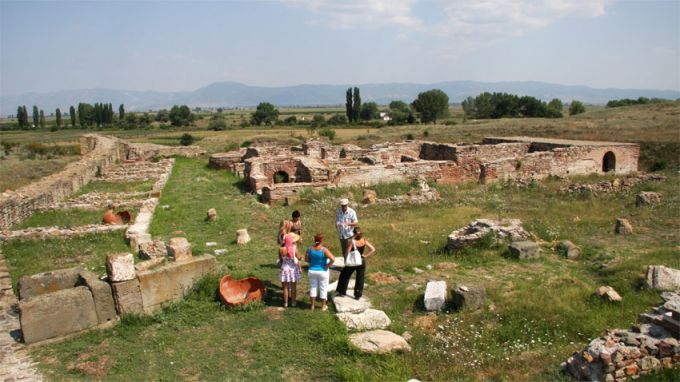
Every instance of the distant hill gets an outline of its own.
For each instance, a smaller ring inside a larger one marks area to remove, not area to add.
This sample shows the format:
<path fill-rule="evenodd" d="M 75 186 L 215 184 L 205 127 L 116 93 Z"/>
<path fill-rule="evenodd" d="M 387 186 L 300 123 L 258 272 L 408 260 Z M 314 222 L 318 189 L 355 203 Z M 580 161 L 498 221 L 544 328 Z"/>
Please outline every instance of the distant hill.
<path fill-rule="evenodd" d="M 345 90 L 351 85 L 302 85 L 279 87 L 265 87 L 251 86 L 235 82 L 217 82 L 194 91 L 178 92 L 134 91 L 105 89 L 66 90 L 47 93 L 31 93 L 0 96 L 0 115 L 16 114 L 17 105 L 25 105 L 30 109 L 34 104 L 46 111 L 53 112 L 58 106 L 64 112 L 72 105 L 82 102 L 94 103 L 99 102 L 113 103 L 115 108 L 122 103 L 126 105 L 126 109 L 133 111 L 156 110 L 170 107 L 175 104 L 184 104 L 194 107 L 252 107 L 263 101 L 270 102 L 278 106 L 299 106 L 344 105 L 345 99 Z M 533 96 L 548 101 L 553 98 L 558 98 L 566 102 L 576 99 L 586 103 L 603 104 L 613 99 L 646 97 L 672 99 L 680 98 L 680 91 L 670 90 L 626 89 L 600 89 L 583 86 L 571 86 L 538 82 L 499 82 L 452 81 L 429 84 L 401 83 L 360 84 L 362 101 L 374 101 L 380 104 L 386 104 L 393 100 L 400 100 L 411 102 L 419 92 L 435 88 L 440 89 L 447 93 L 451 102 L 460 102 L 469 96 L 475 96 L 484 91 L 508 93 Z"/>

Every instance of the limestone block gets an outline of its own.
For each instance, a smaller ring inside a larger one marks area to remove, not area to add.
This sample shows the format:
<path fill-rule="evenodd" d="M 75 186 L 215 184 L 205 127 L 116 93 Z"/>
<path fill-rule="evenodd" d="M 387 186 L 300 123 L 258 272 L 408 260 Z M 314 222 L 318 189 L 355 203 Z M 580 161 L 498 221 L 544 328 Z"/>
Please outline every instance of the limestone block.
<path fill-rule="evenodd" d="M 237 232 L 236 243 L 240 245 L 242 245 L 246 244 L 251 241 L 251 239 L 248 233 L 247 229 L 238 229 Z"/>
<path fill-rule="evenodd" d="M 296 204 L 300 200 L 299 196 L 295 195 L 290 195 L 285 198 L 285 203 L 287 206 L 291 206 Z"/>
<path fill-rule="evenodd" d="M 164 242 L 160 240 L 156 240 L 147 242 L 140 244 L 139 249 L 139 256 L 143 259 L 165 258 L 167 256 L 168 252 L 167 248 Z"/>
<path fill-rule="evenodd" d="M 144 271 L 155 267 L 160 265 L 164 263 L 167 259 L 166 257 L 155 257 L 148 260 L 143 261 L 136 264 L 135 265 L 135 270 L 138 272 Z"/>
<path fill-rule="evenodd" d="M 217 213 L 215 209 L 214 208 L 210 208 L 207 212 L 207 220 L 212 221 L 216 221 L 217 219 Z"/>
<path fill-rule="evenodd" d="M 642 191 L 636 195 L 636 206 L 641 207 L 639 206 L 657 204 L 661 202 L 663 197 L 661 193 L 654 192 L 650 192 Z"/>
<path fill-rule="evenodd" d="M 87 271 L 82 271 L 80 274 L 80 284 L 81 284 L 89 288 L 93 298 L 95 309 L 99 323 L 102 324 L 116 319 L 117 315 L 113 298 L 112 288 L 108 283 L 101 280 L 92 272 Z"/>
<path fill-rule="evenodd" d="M 139 280 L 136 278 L 128 281 L 116 282 L 111 284 L 116 309 L 119 315 L 134 313 L 136 314 L 143 313 L 143 306 Z"/>
<path fill-rule="evenodd" d="M 131 250 L 135 253 L 139 250 L 141 245 L 145 243 L 148 243 L 152 241 L 151 235 L 148 233 L 137 233 L 135 234 L 130 236 L 130 246 Z"/>
<path fill-rule="evenodd" d="M 446 298 L 447 292 L 447 286 L 445 281 L 429 281 L 427 284 L 425 293 L 424 298 L 424 303 L 426 311 L 436 311 L 441 310 L 444 306 Z"/>
<path fill-rule="evenodd" d="M 141 299 L 144 311 L 150 313 L 160 308 L 164 303 L 181 299 L 185 294 L 194 284 L 198 280 L 208 274 L 217 271 L 217 263 L 214 257 L 210 255 L 193 257 L 185 262 L 171 262 L 155 269 L 143 271 L 138 273 L 138 277 L 141 294 Z"/>
<path fill-rule="evenodd" d="M 340 313 L 336 314 L 340 321 L 344 323 L 349 331 L 362 331 L 380 329 L 386 329 L 391 323 L 390 319 L 383 311 L 374 309 L 366 309 L 365 311 L 358 313 Z"/>
<path fill-rule="evenodd" d="M 372 204 L 376 202 L 377 198 L 377 194 L 374 190 L 366 189 L 363 192 L 362 204 Z"/>
<path fill-rule="evenodd" d="M 110 281 L 114 282 L 127 281 L 135 278 L 136 274 L 134 266 L 134 256 L 130 253 L 120 253 L 118 254 L 112 254 L 107 256 L 106 265 L 107 273 Z"/>
<path fill-rule="evenodd" d="M 528 241 L 520 241 L 518 242 L 512 243 L 509 247 L 510 252 L 513 257 L 521 259 L 529 259 L 538 258 L 540 255 L 540 248 L 538 244 L 534 242 Z"/>
<path fill-rule="evenodd" d="M 359 300 L 354 299 L 353 297 L 345 296 L 336 296 L 332 298 L 337 313 L 360 313 L 370 308 L 371 306 L 370 301 L 364 297 Z"/>
<path fill-rule="evenodd" d="M 190 245 L 186 238 L 180 237 L 176 237 L 170 239 L 167 249 L 168 255 L 170 259 L 176 262 L 189 261 L 192 257 L 192 250 Z"/>
<path fill-rule="evenodd" d="M 659 290 L 672 290 L 680 288 L 680 270 L 674 269 L 660 265 L 648 266 L 646 277 L 646 284 L 648 288 Z"/>
<path fill-rule="evenodd" d="M 17 286 L 19 298 L 23 300 L 40 295 L 54 292 L 65 289 L 73 288 L 79 281 L 79 273 L 84 269 L 77 267 L 47 272 L 37 274 L 29 276 L 24 276 L 19 279 Z"/>
<path fill-rule="evenodd" d="M 21 327 L 25 344 L 30 344 L 49 339 L 59 337 L 80 331 L 98 325 L 98 320 L 92 294 L 86 286 L 61 290 L 51 293 L 40 295 L 19 303 Z"/>
<path fill-rule="evenodd" d="M 559 243 L 558 247 L 558 251 L 566 257 L 572 260 L 576 259 L 580 257 L 581 251 L 580 247 L 576 246 L 575 244 L 568 240 L 564 240 Z"/>
<path fill-rule="evenodd" d="M 633 234 L 633 228 L 631 224 L 627 219 L 621 218 L 617 218 L 615 229 L 615 233 L 617 234 L 624 235 L 629 235 Z"/>
<path fill-rule="evenodd" d="M 621 296 L 611 287 L 609 286 L 601 286 L 595 291 L 595 295 L 596 295 L 601 298 L 605 299 L 612 302 L 618 302 L 622 300 Z"/>
<path fill-rule="evenodd" d="M 350 335 L 350 341 L 363 352 L 382 354 L 397 351 L 411 351 L 411 348 L 404 338 L 392 332 L 384 330 L 374 330 Z"/>
<path fill-rule="evenodd" d="M 484 287 L 459 284 L 452 290 L 452 302 L 454 307 L 460 310 L 475 310 L 483 307 L 485 302 L 486 292 Z"/>

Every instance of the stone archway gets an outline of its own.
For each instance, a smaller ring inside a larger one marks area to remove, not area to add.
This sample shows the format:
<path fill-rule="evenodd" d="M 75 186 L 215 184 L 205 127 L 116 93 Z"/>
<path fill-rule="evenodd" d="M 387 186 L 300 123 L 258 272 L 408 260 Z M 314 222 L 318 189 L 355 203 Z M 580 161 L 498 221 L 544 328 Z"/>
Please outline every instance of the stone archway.
<path fill-rule="evenodd" d="M 602 171 L 606 173 L 611 171 L 615 171 L 616 167 L 616 158 L 614 153 L 610 151 L 608 151 L 604 156 L 602 162 Z"/>
<path fill-rule="evenodd" d="M 287 172 L 280 170 L 276 172 L 275 172 L 273 176 L 273 183 L 277 184 L 278 183 L 288 183 L 290 182 L 290 178 Z"/>

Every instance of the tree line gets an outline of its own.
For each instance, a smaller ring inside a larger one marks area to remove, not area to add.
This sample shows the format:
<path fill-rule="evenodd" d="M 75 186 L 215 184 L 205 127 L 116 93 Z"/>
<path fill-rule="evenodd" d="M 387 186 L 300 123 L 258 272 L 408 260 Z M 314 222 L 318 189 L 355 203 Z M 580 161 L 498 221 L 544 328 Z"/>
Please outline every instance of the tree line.
<path fill-rule="evenodd" d="M 660 98 L 654 98 L 640 97 L 637 99 L 631 99 L 627 98 L 616 100 L 610 100 L 606 105 L 607 108 L 617 107 L 648 104 L 657 103 L 668 102 L 668 100 Z"/>
<path fill-rule="evenodd" d="M 77 107 L 70 106 L 68 113 L 69 121 L 65 124 L 63 119 L 64 115 L 58 107 L 55 111 L 53 129 L 65 128 L 70 122 L 70 127 L 74 128 L 78 127 L 83 128 L 115 126 L 125 128 L 132 128 L 140 126 L 147 126 L 154 120 L 163 123 L 169 122 L 173 126 L 189 126 L 196 118 L 187 105 L 174 105 L 170 110 L 164 109 L 158 111 L 155 116 L 147 113 L 126 113 L 124 104 L 120 104 L 116 114 L 112 103 L 96 103 L 92 104 L 80 102 Z M 16 116 L 18 129 L 46 128 L 45 115 L 43 110 L 34 105 L 32 111 L 32 124 L 29 118 L 26 105 L 18 106 Z"/>

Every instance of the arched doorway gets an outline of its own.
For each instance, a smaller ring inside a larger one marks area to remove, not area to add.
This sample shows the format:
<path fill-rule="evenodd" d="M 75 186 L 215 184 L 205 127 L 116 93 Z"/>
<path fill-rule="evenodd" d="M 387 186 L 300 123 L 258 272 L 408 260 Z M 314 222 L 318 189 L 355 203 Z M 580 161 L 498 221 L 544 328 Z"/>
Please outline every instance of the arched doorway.
<path fill-rule="evenodd" d="M 273 181 L 275 184 L 280 183 L 287 183 L 290 181 L 289 176 L 285 171 L 277 171 L 273 176 Z"/>
<path fill-rule="evenodd" d="M 616 167 L 616 158 L 613 152 L 609 151 L 604 155 L 602 163 L 602 169 L 606 174 L 606 172 L 615 171 Z"/>

